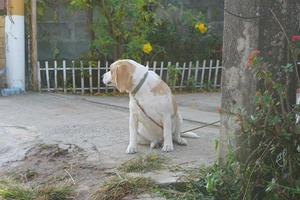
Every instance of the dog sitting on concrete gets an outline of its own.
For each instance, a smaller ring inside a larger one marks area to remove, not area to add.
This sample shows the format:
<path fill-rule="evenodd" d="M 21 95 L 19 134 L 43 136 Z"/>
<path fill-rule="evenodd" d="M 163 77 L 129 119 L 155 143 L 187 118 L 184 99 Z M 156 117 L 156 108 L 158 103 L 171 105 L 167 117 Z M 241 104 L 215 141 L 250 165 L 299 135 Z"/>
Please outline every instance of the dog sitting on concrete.
<path fill-rule="evenodd" d="M 187 145 L 187 141 L 183 138 L 180 132 L 181 128 L 182 120 L 181 116 L 178 111 L 177 103 L 168 86 L 155 72 L 147 70 L 148 68 L 132 60 L 127 59 L 125 60 L 119 60 L 110 65 L 110 71 L 104 74 L 103 79 L 103 84 L 114 86 L 121 92 L 125 92 L 129 93 L 130 100 L 129 104 L 130 116 L 129 122 L 130 138 L 128 147 L 126 152 L 130 154 L 137 152 L 137 144 L 150 144 L 151 149 L 162 144 L 162 151 L 167 152 L 173 151 L 173 141 L 180 145 Z M 187 132 L 184 136 L 197 138 L 198 137 L 195 133 Z"/>

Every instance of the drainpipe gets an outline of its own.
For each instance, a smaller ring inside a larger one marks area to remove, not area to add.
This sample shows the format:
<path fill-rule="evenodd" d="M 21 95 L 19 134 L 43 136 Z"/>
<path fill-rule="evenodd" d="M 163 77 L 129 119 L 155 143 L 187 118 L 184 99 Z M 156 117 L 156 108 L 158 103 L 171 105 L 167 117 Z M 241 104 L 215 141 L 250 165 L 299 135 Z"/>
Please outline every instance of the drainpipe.
<path fill-rule="evenodd" d="M 6 69 L 7 81 L 8 89 L 11 89 L 19 91 L 25 91 L 25 40 L 24 17 L 24 0 L 7 0 L 7 15 L 5 18 L 5 24 L 6 46 Z"/>

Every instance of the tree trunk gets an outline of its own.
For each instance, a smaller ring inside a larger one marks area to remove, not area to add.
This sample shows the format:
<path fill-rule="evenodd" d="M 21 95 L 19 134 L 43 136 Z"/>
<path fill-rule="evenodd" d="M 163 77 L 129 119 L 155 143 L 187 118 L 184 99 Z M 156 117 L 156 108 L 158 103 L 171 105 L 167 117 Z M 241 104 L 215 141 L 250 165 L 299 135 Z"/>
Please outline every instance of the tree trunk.
<path fill-rule="evenodd" d="M 239 125 L 234 114 L 240 110 L 245 112 L 245 114 L 251 114 L 253 110 L 253 106 L 252 99 L 255 94 L 256 88 L 256 81 L 251 71 L 247 66 L 247 60 L 250 52 L 258 48 L 259 18 L 248 19 L 241 18 L 244 17 L 256 16 L 258 6 L 256 2 L 252 0 L 225 0 L 224 24 L 223 47 L 223 63 L 224 69 L 222 73 L 222 107 L 223 113 L 221 117 L 220 149 L 220 162 L 222 163 L 228 152 L 228 144 L 230 145 L 239 159 L 243 160 L 248 153 L 247 143 L 243 145 L 243 148 L 239 148 L 244 142 L 246 138 L 239 133 L 241 128 Z"/>
<path fill-rule="evenodd" d="M 220 140 L 219 157 L 219 162 L 223 162 L 228 152 L 228 144 L 232 147 L 235 157 L 243 163 L 249 154 L 250 146 L 246 135 L 241 135 L 241 128 L 234 113 L 241 112 L 246 115 L 250 115 L 254 110 L 254 104 L 253 102 L 256 90 L 260 86 L 247 66 L 248 57 L 252 50 L 257 49 L 261 52 L 260 56 L 264 57 L 273 67 L 273 71 L 278 77 L 282 76 L 281 67 L 289 62 L 288 45 L 292 34 L 293 34 L 296 22 L 297 0 L 265 0 L 261 1 L 247 0 L 225 0 L 223 48 L 223 63 L 224 69 L 222 75 L 222 108 Z M 294 103 L 296 91 L 295 89 L 296 84 L 295 77 L 292 73 L 289 78 L 283 77 L 280 79 L 289 85 L 290 92 L 287 103 L 286 108 L 290 107 Z"/>

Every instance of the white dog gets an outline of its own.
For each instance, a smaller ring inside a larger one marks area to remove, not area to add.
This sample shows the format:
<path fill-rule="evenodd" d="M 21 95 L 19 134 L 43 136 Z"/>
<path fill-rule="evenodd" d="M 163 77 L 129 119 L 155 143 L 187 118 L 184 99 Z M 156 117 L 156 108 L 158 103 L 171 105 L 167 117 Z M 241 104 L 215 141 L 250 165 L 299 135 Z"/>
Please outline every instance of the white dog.
<path fill-rule="evenodd" d="M 137 143 L 144 144 L 150 144 L 150 147 L 153 148 L 163 143 L 162 151 L 167 152 L 173 151 L 173 141 L 181 145 L 185 145 L 187 144 L 186 140 L 182 138 L 180 132 L 182 120 L 177 108 L 177 104 L 167 84 L 154 72 L 149 70 L 144 66 L 132 60 L 119 60 L 110 65 L 110 71 L 104 74 L 103 81 L 106 85 L 113 85 L 121 92 L 128 92 L 130 99 L 129 105 L 130 113 L 129 127 L 130 131 L 130 138 L 128 147 L 126 152 L 130 154 L 137 152 Z M 196 134 L 189 132 L 185 134 L 188 137 L 198 137 Z"/>

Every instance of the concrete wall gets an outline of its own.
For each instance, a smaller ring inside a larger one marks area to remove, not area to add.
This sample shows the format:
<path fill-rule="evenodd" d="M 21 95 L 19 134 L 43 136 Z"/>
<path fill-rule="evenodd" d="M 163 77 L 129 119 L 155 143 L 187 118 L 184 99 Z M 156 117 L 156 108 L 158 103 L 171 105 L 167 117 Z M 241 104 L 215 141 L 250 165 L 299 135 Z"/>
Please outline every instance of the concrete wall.
<path fill-rule="evenodd" d="M 88 12 L 82 11 L 75 11 L 69 8 L 66 3 L 62 4 L 59 0 L 59 6 L 56 0 L 52 2 L 48 1 L 47 7 L 42 15 L 37 17 L 37 24 L 38 28 L 37 32 L 38 38 L 38 59 L 41 60 L 58 58 L 59 59 L 72 59 L 77 58 L 84 52 L 89 51 L 90 40 L 91 42 L 89 31 Z"/>
<path fill-rule="evenodd" d="M 6 82 L 5 67 L 6 67 L 5 64 L 5 18 L 4 16 L 0 16 L 0 89 L 5 87 L 6 86 Z"/>
<path fill-rule="evenodd" d="M 85 52 L 89 50 L 91 40 L 91 36 L 89 32 L 89 13 L 86 11 L 75 11 L 69 8 L 67 4 L 60 1 L 58 6 L 57 1 L 46 1 L 48 2 L 47 6 L 42 17 L 38 17 L 38 59 L 43 60 L 56 58 L 61 59 L 75 59 L 80 57 Z M 224 0 L 161 0 L 162 4 L 174 3 L 180 6 L 198 11 L 201 10 L 206 15 L 209 22 L 209 28 L 218 35 L 222 35 L 223 29 L 223 10 Z"/>

